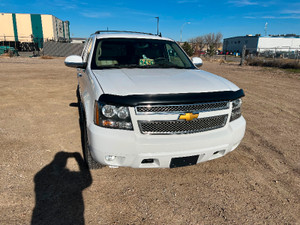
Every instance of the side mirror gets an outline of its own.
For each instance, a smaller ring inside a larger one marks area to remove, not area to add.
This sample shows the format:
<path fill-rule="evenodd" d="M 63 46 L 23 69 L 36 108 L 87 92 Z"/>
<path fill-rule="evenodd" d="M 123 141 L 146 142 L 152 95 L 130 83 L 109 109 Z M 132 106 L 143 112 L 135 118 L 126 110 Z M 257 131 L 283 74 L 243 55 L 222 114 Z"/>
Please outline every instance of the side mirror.
<path fill-rule="evenodd" d="M 199 67 L 203 65 L 203 62 L 201 58 L 197 57 L 193 57 L 192 60 L 193 64 L 197 67 Z"/>
<path fill-rule="evenodd" d="M 86 67 L 86 63 L 82 61 L 82 57 L 77 55 L 70 55 L 72 56 L 68 56 L 65 60 L 65 62 L 64 60 L 66 66 L 70 67 L 79 68 L 84 68 Z"/>

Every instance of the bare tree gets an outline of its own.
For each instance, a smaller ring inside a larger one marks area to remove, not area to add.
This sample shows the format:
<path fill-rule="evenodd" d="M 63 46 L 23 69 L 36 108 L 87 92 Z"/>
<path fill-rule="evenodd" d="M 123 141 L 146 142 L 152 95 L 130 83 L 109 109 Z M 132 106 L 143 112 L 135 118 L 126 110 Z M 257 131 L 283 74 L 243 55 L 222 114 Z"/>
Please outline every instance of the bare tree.
<path fill-rule="evenodd" d="M 197 38 L 196 36 L 196 40 L 198 47 L 199 54 L 202 50 L 203 50 L 206 44 L 205 42 L 205 38 L 202 36 L 198 36 Z"/>
<path fill-rule="evenodd" d="M 208 49 L 208 53 L 210 56 L 214 55 L 220 46 L 221 46 L 222 42 L 223 35 L 220 32 L 216 34 L 215 33 L 211 33 L 207 34 L 204 36 L 205 44 L 206 44 Z"/>
<path fill-rule="evenodd" d="M 193 50 L 194 54 L 197 54 L 199 56 L 201 51 L 203 50 L 206 44 L 205 45 L 205 41 L 204 36 L 197 36 L 199 37 L 189 39 L 189 43 L 190 43 Z"/>
<path fill-rule="evenodd" d="M 193 53 L 197 53 L 196 52 L 198 48 L 196 38 L 192 38 L 187 41 L 190 43 L 190 44 L 193 51 Z"/>

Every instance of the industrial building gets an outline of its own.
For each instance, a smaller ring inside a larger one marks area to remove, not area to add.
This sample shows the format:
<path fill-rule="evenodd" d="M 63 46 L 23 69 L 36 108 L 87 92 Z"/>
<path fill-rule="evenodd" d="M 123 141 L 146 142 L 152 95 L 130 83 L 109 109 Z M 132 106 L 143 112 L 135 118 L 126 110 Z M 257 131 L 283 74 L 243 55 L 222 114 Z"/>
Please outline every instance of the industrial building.
<path fill-rule="evenodd" d="M 30 14 L 8 13 L 0 13 L 0 42 L 4 45 L 17 46 L 21 45 L 25 45 L 21 43 L 33 43 L 40 48 L 44 47 L 43 46 L 43 42 L 50 41 L 59 41 L 66 42 L 70 41 L 70 36 L 69 21 L 63 21 L 59 19 L 52 15 L 38 14 Z"/>
<path fill-rule="evenodd" d="M 258 53 L 271 52 L 275 53 L 284 52 L 295 52 L 300 51 L 300 39 L 299 35 L 283 35 L 262 37 L 259 35 L 254 36 L 250 35 L 242 36 L 228 38 L 224 39 L 223 44 L 223 52 L 229 52 L 242 53 L 244 45 L 245 46 L 247 53 L 255 54 Z"/>

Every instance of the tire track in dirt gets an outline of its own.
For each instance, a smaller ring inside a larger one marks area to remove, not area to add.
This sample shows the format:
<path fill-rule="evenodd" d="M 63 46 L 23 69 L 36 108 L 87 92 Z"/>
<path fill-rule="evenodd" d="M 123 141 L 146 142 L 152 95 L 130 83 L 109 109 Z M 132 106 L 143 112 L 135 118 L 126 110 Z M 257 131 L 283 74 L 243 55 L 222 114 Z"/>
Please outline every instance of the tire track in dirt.
<path fill-rule="evenodd" d="M 284 186 L 284 190 L 288 190 L 288 193 L 293 195 L 294 199 L 299 199 L 299 189 L 292 188 L 296 186 L 300 187 L 300 180 L 299 165 L 295 165 L 289 160 L 285 156 L 282 150 L 264 138 L 264 137 L 254 130 L 250 128 L 247 128 L 247 131 L 250 135 L 250 144 L 246 143 L 242 143 L 241 146 L 248 154 L 255 158 L 255 162 L 264 168 L 264 179 L 268 179 L 271 183 L 271 181 L 277 182 L 280 181 L 280 184 Z M 288 177 L 291 176 L 296 177 L 292 182 Z"/>
<path fill-rule="evenodd" d="M 84 214 L 86 224 L 246 224 L 300 224 L 299 171 L 299 126 L 297 102 L 299 98 L 297 93 L 300 78 L 281 72 L 266 71 L 255 67 L 240 67 L 236 65 L 220 65 L 204 61 L 203 69 L 221 75 L 239 85 L 246 93 L 242 109 L 247 122 L 246 134 L 241 144 L 236 150 L 221 158 L 190 167 L 163 170 L 122 168 L 116 169 L 105 168 L 92 172 L 93 184 L 83 192 L 84 205 L 85 209 Z M 0 209 L 1 207 L 0 224 L 30 224 L 35 201 L 35 194 L 33 177 L 53 160 L 57 152 L 81 152 L 80 132 L 78 122 L 78 109 L 68 105 L 76 100 L 76 70 L 64 67 L 63 59 L 46 60 L 13 58 L 4 60 L 0 59 L 0 76 L 3 86 L 1 99 L 0 134 L 2 170 L 0 178 L 1 188 Z M 70 172 L 78 165 L 73 160 L 68 162 Z M 76 203 L 76 197 L 67 200 Z"/>

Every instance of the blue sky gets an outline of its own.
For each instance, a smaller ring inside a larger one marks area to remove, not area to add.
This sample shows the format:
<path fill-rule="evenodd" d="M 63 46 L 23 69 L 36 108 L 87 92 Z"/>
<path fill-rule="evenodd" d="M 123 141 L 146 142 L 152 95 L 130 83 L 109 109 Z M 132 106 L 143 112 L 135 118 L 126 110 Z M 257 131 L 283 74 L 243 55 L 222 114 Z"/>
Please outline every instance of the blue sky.
<path fill-rule="evenodd" d="M 183 29 L 183 41 L 191 38 L 212 32 L 221 32 L 224 37 L 239 36 L 247 34 L 264 34 L 265 23 L 268 22 L 268 34 L 280 34 L 293 33 L 300 34 L 300 0 L 291 0 L 287 1 L 281 0 L 264 1 L 258 0 L 225 0 L 221 1 L 217 0 L 212 1 L 204 0 L 152 0 L 148 1 L 126 0 L 114 0 L 112 1 L 93 0 L 0 0 L 0 12 L 9 13 L 28 13 L 51 14 L 63 20 L 70 20 L 71 37 L 87 37 L 96 30 L 106 29 L 125 30 L 131 30 L 156 33 L 156 21 L 155 17 L 160 16 L 160 30 L 164 36 L 179 40 L 181 27 L 185 22 L 190 22 L 190 24 L 186 24 Z"/>

